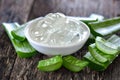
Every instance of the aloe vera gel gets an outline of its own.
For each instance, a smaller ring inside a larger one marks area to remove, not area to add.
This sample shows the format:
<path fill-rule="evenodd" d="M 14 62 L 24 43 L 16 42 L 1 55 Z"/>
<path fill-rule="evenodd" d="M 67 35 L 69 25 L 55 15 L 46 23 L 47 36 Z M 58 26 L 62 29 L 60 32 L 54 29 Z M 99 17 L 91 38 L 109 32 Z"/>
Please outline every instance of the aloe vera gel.
<path fill-rule="evenodd" d="M 37 24 L 34 25 L 36 26 L 30 27 L 29 32 L 31 39 L 39 43 L 45 44 L 51 46 L 60 46 L 64 45 L 64 46 L 68 44 L 76 43 L 82 40 L 83 38 L 84 40 L 84 38 L 87 33 L 85 29 L 84 29 L 82 25 L 83 25 L 80 21 L 72 19 L 67 18 L 64 14 L 60 13 L 50 13 L 43 18 L 38 21 Z"/>

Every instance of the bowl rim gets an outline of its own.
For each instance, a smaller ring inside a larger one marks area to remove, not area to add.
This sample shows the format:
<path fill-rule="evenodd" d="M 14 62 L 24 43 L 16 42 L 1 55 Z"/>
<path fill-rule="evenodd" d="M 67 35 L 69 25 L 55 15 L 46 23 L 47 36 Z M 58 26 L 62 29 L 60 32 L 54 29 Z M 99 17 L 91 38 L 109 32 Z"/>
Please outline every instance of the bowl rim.
<path fill-rule="evenodd" d="M 90 30 L 88 26 L 84 23 L 82 21 L 78 21 L 82 24 L 83 24 L 86 29 L 87 34 L 84 35 L 85 37 L 79 41 L 76 42 L 71 44 L 65 45 L 60 45 L 62 46 L 57 45 L 51 46 L 53 45 L 49 45 L 42 43 L 37 42 L 32 39 L 29 34 L 29 30 L 31 26 L 31 24 L 32 24 L 37 21 L 43 18 L 44 17 L 39 17 L 35 19 L 30 21 L 28 24 L 28 26 L 27 24 L 24 30 L 24 33 L 26 38 L 31 45 L 31 41 L 32 43 L 33 44 L 39 46 L 51 48 L 65 48 L 77 46 L 85 43 L 89 37 L 90 35 Z"/>

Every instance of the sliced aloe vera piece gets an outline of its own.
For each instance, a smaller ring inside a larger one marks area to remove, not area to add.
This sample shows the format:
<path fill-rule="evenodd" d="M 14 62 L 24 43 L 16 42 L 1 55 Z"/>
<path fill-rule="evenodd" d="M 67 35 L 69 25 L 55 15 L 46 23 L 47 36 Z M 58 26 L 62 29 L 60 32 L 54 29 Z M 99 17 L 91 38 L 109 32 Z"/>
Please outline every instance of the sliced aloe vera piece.
<path fill-rule="evenodd" d="M 108 61 L 107 58 L 106 58 L 99 53 L 103 53 L 97 49 L 95 45 L 96 44 L 92 44 L 90 45 L 89 46 L 89 50 L 92 56 L 98 61 L 102 63 L 104 63 Z"/>
<path fill-rule="evenodd" d="M 89 65 L 88 65 L 91 69 L 99 71 L 102 71 L 106 69 L 110 63 L 110 62 L 101 63 L 96 60 L 90 53 L 91 52 L 87 52 L 84 56 L 85 59 L 89 61 Z"/>
<path fill-rule="evenodd" d="M 100 21 L 96 22 L 92 22 L 88 24 L 91 30 L 92 29 L 93 30 L 92 34 L 95 36 L 98 36 L 103 35 L 101 36 L 106 36 L 115 32 L 116 32 L 120 30 L 120 17 L 115 17 L 117 18 L 113 18 Z M 98 34 L 95 34 L 96 33 Z M 99 35 L 99 34 L 100 34 L 100 35 Z"/>
<path fill-rule="evenodd" d="M 119 47 L 120 47 L 120 37 L 116 35 L 112 35 L 107 41 L 108 41 Z"/>
<path fill-rule="evenodd" d="M 62 56 L 56 56 L 45 60 L 43 60 L 39 61 L 37 68 L 42 71 L 53 71 L 58 70 L 62 65 L 63 60 L 62 62 Z"/>
<path fill-rule="evenodd" d="M 116 35 L 114 35 L 112 36 L 107 40 L 117 46 L 119 48 L 117 49 L 120 53 L 120 37 Z"/>
<path fill-rule="evenodd" d="M 114 55 L 118 53 L 117 47 L 118 49 L 118 47 L 110 42 L 109 42 L 106 40 L 100 37 L 97 37 L 95 41 L 96 47 L 102 52 L 106 54 L 109 54 Z"/>
<path fill-rule="evenodd" d="M 112 62 L 116 57 L 118 55 L 115 56 L 102 54 L 101 55 L 108 59 L 108 61 L 104 63 L 102 63 L 98 61 L 92 56 L 90 52 L 87 52 L 84 56 L 85 59 L 89 61 L 89 65 L 88 66 L 92 69 L 94 70 L 101 71 L 105 70 Z"/>
<path fill-rule="evenodd" d="M 84 56 L 84 58 L 90 62 L 88 66 L 92 69 L 99 71 L 102 71 L 106 69 L 118 55 L 120 53 L 115 54 L 114 56 L 109 54 L 102 53 L 98 53 L 107 59 L 108 61 L 104 63 L 102 63 L 98 61 L 92 56 L 90 52 L 87 52 Z M 118 40 L 120 37 L 119 37 L 115 35 L 114 35 L 107 40 L 108 41 L 110 41 L 112 43 L 117 44 L 120 40 Z M 113 39 L 116 37 L 117 40 Z"/>
<path fill-rule="evenodd" d="M 28 42 L 27 40 L 23 41 L 22 42 L 15 39 L 14 38 L 11 33 L 12 30 L 14 30 L 19 27 L 18 25 L 20 24 L 14 23 L 4 23 L 2 24 L 6 31 L 15 49 L 17 54 L 18 54 L 18 56 L 22 58 L 26 58 L 31 57 L 36 54 L 36 50 L 33 48 L 32 47 Z"/>
<path fill-rule="evenodd" d="M 78 72 L 82 70 L 83 68 L 87 66 L 89 62 L 84 60 L 80 60 L 74 57 L 69 55 L 70 56 L 67 56 L 63 57 L 63 66 L 69 70 L 73 72 Z"/>

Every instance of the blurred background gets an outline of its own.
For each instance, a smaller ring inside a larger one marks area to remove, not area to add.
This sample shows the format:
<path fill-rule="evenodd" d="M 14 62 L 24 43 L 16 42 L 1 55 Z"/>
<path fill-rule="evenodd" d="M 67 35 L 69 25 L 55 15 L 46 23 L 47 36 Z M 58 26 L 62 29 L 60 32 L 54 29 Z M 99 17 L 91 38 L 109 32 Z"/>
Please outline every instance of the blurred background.
<path fill-rule="evenodd" d="M 106 17 L 110 17 L 119 16 L 120 14 L 120 7 L 119 3 L 120 5 L 120 0 L 36 0 L 34 3 L 34 5 L 32 11 L 31 16 L 35 17 L 42 16 L 50 12 L 61 12 L 67 15 L 76 16 L 88 16 L 93 13 L 100 14 Z"/>
<path fill-rule="evenodd" d="M 46 15 L 47 13 L 54 12 L 61 12 L 67 15 L 74 16 L 80 16 L 85 17 L 83 16 L 87 17 L 91 14 L 94 13 L 102 15 L 106 17 L 107 18 L 118 16 L 120 16 L 120 0 L 0 0 L 0 18 L 4 16 L 6 18 L 7 16 L 11 16 L 12 15 L 11 19 L 14 21 L 16 21 L 16 19 L 13 20 L 13 17 L 18 16 L 19 18 L 19 22 L 24 22 L 27 20 L 23 21 L 23 18 L 32 19 L 37 17 Z"/>

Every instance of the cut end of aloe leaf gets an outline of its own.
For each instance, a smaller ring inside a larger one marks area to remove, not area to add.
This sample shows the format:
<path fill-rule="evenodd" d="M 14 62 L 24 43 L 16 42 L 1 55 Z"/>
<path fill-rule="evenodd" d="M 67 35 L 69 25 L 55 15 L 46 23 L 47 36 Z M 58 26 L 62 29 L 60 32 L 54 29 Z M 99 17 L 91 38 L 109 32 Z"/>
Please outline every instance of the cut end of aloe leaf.
<path fill-rule="evenodd" d="M 103 53 L 97 49 L 95 45 L 96 44 L 92 44 L 90 45 L 89 46 L 89 50 L 92 56 L 98 61 L 102 63 L 104 63 L 108 61 L 105 57 L 104 57 L 99 53 Z"/>
<path fill-rule="evenodd" d="M 98 37 L 97 37 L 95 41 L 96 47 L 101 51 L 106 54 L 109 54 L 114 55 L 118 53 L 117 46 L 116 46 L 110 42 L 107 42 L 109 41 L 102 39 L 104 38 Z"/>
<path fill-rule="evenodd" d="M 64 57 L 63 58 L 63 66 L 67 69 L 73 72 L 78 72 L 82 70 L 84 68 L 89 64 L 89 62 L 84 60 L 80 60 L 72 56 L 66 56 Z"/>
<path fill-rule="evenodd" d="M 112 35 L 107 41 L 108 41 L 119 47 L 120 47 L 120 37 L 116 35 Z"/>
<path fill-rule="evenodd" d="M 90 53 L 91 52 L 87 52 L 84 56 L 85 59 L 89 61 L 89 65 L 88 66 L 92 69 L 98 71 L 102 71 L 106 69 L 108 67 L 109 63 L 110 62 L 102 63 L 98 62 Z"/>
<path fill-rule="evenodd" d="M 11 31 L 12 36 L 16 39 L 20 41 L 24 41 L 25 40 L 24 29 L 26 25 L 25 24 L 23 25 L 17 25 L 21 27 L 16 28 L 16 29 Z"/>
<path fill-rule="evenodd" d="M 20 41 L 24 41 L 25 40 L 25 36 L 20 36 L 22 35 L 17 34 L 15 30 L 11 31 L 12 36 L 16 39 Z"/>
<path fill-rule="evenodd" d="M 34 56 L 34 54 L 35 56 L 37 52 L 36 51 L 28 52 L 24 52 L 16 51 L 17 55 L 21 58 L 29 58 Z"/>
<path fill-rule="evenodd" d="M 40 62 L 38 64 L 37 67 L 40 71 L 46 71 L 46 72 L 58 70 L 60 68 L 61 68 L 63 60 L 62 62 L 62 56 L 56 56 L 45 60 L 38 61 Z"/>

